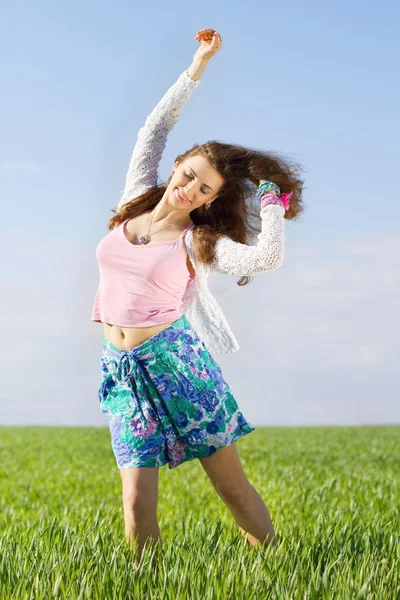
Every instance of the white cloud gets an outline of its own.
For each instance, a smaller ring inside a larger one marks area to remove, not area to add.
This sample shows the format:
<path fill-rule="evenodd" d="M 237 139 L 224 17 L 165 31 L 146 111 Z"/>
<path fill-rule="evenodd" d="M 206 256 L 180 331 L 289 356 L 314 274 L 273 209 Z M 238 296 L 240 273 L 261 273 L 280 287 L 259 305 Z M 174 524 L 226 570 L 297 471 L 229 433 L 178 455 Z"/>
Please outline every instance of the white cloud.
<path fill-rule="evenodd" d="M 287 243 L 285 261 L 281 269 L 255 277 L 250 285 L 240 288 L 236 285 L 237 276 L 214 276 L 210 278 L 210 287 L 221 305 L 242 348 L 237 354 L 216 356 L 227 379 L 256 423 L 302 424 L 375 422 L 400 419 L 398 404 L 393 401 L 399 384 L 400 325 L 396 316 L 400 302 L 399 269 L 400 236 L 385 233 L 380 236 L 350 239 L 304 248 Z M 12 257 L 19 268 L 8 269 L 8 275 L 3 281 L 3 336 L 7 341 L 0 353 L 1 364 L 8 375 L 2 389 L 2 423 L 30 422 L 41 423 L 105 424 L 98 411 L 97 398 L 100 353 L 103 336 L 103 325 L 90 322 L 90 315 L 98 281 L 95 244 L 78 243 L 55 236 L 40 241 L 29 253 L 9 235 L 3 248 L 20 248 L 19 259 L 15 251 Z M 18 383 L 18 403 L 14 402 L 16 380 Z"/>
<path fill-rule="evenodd" d="M 256 277 L 246 288 L 239 288 L 232 277 L 229 285 L 219 277 L 211 280 L 213 289 L 220 299 L 237 333 L 242 346 L 256 345 L 271 366 L 280 367 L 295 365 L 300 368 L 367 367 L 398 369 L 397 360 L 399 353 L 400 325 L 395 315 L 400 302 L 399 269 L 400 236 L 383 235 L 370 240 L 348 240 L 319 247 L 309 247 L 307 258 L 303 251 L 288 246 L 284 264 L 279 270 Z M 336 255 L 346 253 L 346 261 Z"/>

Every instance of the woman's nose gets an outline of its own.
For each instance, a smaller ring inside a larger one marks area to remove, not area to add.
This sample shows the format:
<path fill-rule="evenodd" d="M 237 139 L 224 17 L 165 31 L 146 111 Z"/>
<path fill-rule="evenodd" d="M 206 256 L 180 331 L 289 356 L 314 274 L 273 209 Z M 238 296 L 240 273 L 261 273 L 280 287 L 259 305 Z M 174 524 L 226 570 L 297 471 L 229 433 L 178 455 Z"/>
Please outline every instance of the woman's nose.
<path fill-rule="evenodd" d="M 191 195 L 193 195 L 195 186 L 196 186 L 196 182 L 193 182 L 193 181 L 189 183 L 184 187 L 184 194 L 190 199 L 191 199 Z"/>

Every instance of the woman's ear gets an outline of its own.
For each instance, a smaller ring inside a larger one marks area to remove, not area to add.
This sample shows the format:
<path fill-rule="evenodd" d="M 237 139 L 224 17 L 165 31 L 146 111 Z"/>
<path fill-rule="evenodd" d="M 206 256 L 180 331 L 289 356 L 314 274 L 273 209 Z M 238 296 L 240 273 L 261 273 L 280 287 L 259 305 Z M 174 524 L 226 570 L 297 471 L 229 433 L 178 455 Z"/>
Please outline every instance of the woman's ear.
<path fill-rule="evenodd" d="M 180 164 L 179 161 L 175 161 L 175 162 L 172 168 L 172 173 L 174 173 L 176 169 L 179 165 Z"/>

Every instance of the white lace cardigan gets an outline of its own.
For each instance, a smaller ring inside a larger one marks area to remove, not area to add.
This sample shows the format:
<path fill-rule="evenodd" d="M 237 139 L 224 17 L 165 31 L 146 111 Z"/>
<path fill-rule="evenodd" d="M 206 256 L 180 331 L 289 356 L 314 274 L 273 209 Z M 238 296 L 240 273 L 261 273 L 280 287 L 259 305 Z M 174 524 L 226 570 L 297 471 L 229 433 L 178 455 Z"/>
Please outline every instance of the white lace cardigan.
<path fill-rule="evenodd" d="M 258 241 L 256 245 L 248 245 L 236 242 L 225 236 L 219 239 L 216 244 L 214 262 L 206 265 L 197 260 L 193 250 L 192 239 L 193 227 L 189 229 L 185 236 L 186 247 L 196 275 L 185 292 L 182 303 L 183 312 L 211 353 L 229 353 L 239 350 L 239 345 L 219 305 L 209 289 L 207 280 L 210 273 L 220 273 L 241 276 L 252 276 L 277 269 L 282 265 L 284 248 L 284 207 L 277 204 L 270 204 L 261 209 L 262 231 L 257 235 Z M 167 138 L 194 89 L 200 84 L 200 80 L 193 80 L 185 70 L 168 90 L 146 120 L 144 126 L 140 129 L 127 172 L 125 188 L 117 208 L 143 193 L 152 186 L 158 185 L 158 168 Z"/>

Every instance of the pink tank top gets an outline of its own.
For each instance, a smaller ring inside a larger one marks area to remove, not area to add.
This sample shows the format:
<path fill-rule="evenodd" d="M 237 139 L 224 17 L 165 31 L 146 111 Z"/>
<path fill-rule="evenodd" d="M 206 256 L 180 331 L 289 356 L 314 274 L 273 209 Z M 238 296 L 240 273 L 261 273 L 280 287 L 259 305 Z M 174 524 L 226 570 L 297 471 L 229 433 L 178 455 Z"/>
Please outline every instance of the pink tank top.
<path fill-rule="evenodd" d="M 183 294 L 193 277 L 189 272 L 186 263 L 186 257 L 183 246 L 183 236 L 193 224 L 192 221 L 177 239 L 146 245 L 134 245 L 125 236 L 125 225 L 129 218 L 114 228 L 98 243 L 96 251 L 100 274 L 100 281 L 95 299 L 91 317 L 92 321 L 108 323 L 123 327 L 144 327 L 174 321 L 182 316 L 181 307 Z"/>

